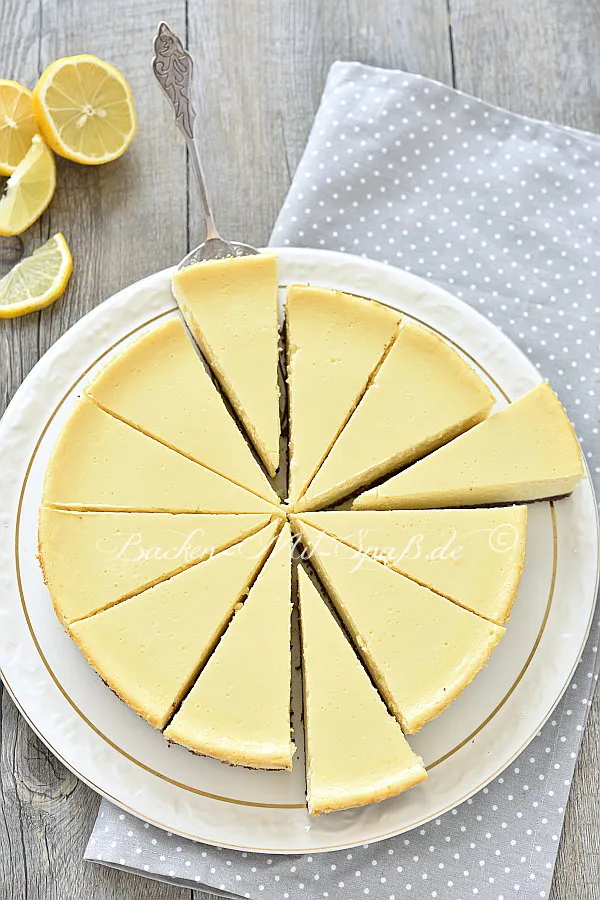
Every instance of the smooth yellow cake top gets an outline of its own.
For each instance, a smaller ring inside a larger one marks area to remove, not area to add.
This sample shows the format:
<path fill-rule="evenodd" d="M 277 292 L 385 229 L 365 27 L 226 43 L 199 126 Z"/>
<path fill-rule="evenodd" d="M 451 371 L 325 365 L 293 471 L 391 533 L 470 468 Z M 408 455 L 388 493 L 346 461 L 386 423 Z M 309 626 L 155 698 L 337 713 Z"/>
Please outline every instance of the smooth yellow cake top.
<path fill-rule="evenodd" d="M 426 775 L 422 760 L 413 753 L 398 724 L 388 711 L 343 633 L 304 570 L 298 570 L 305 702 L 304 718 L 307 765 L 307 795 L 309 811 L 312 815 L 364 805 L 394 796 L 424 780 Z"/>
<path fill-rule="evenodd" d="M 519 399 L 409 468 L 356 498 L 352 507 L 359 509 L 423 508 L 525 502 L 569 494 L 584 475 L 582 456 L 575 433 L 562 405 L 547 383 L 541 383 Z"/>
<path fill-rule="evenodd" d="M 347 627 L 386 702 L 407 734 L 414 733 L 445 709 L 465 688 L 486 662 L 491 652 L 506 630 L 482 618 L 361 553 L 301 522 L 296 520 L 304 544 L 311 554 L 310 558 Z"/>
<path fill-rule="evenodd" d="M 46 582 L 58 617 L 65 624 L 92 615 L 165 579 L 201 560 L 209 557 L 257 531 L 269 522 L 269 516 L 260 514 L 218 515 L 120 512 L 81 512 L 41 507 L 39 519 L 39 551 Z"/>
<path fill-rule="evenodd" d="M 291 741 L 290 726 L 291 654 L 290 648 L 291 582 L 291 536 L 287 523 L 241 609 L 237 612 L 205 668 L 165 732 L 165 737 L 186 746 L 197 753 L 210 756 L 232 764 L 269 769 L 291 769 L 294 746 Z"/>
<path fill-rule="evenodd" d="M 296 510 L 315 509 L 328 505 L 346 496 L 429 453 L 484 419 L 493 407 L 495 399 L 481 378 L 449 344 L 430 331 L 405 321 L 374 378 L 301 500 L 296 505 Z"/>
<path fill-rule="evenodd" d="M 172 279 L 173 292 L 187 323 L 204 355 L 217 377 L 268 471 L 273 477 L 279 465 L 280 422 L 278 376 L 279 349 L 277 256 L 273 254 L 261 253 L 257 255 L 198 263 L 176 272 Z"/>
<path fill-rule="evenodd" d="M 251 452 L 210 377 L 180 318 L 176 316 L 145 333 L 104 367 L 87 388 L 86 393 L 101 406 L 132 425 L 249 490 L 273 502 L 278 502 L 278 498 Z"/>
<path fill-rule="evenodd" d="M 101 409 L 85 396 L 79 400 L 61 432 L 46 471 L 43 499 L 44 504 L 74 509 L 212 512 L 259 512 L 271 514 L 276 510 L 273 505 L 208 469 L 155 441 Z"/>
<path fill-rule="evenodd" d="M 337 291 L 303 285 L 291 285 L 287 293 L 286 322 L 287 374 L 290 431 L 289 450 L 289 498 L 292 503 L 300 497 L 359 401 L 371 375 L 396 334 L 400 314 L 377 303 Z"/>
<path fill-rule="evenodd" d="M 301 514 L 300 519 L 370 556 L 497 624 L 504 624 L 510 613 L 517 591 L 525 559 L 527 511 L 526 505 L 494 508 L 436 510 L 364 511 L 330 511 Z"/>
<path fill-rule="evenodd" d="M 195 679 L 223 632 L 233 613 L 271 549 L 280 525 L 276 521 L 237 545 L 193 566 L 165 581 L 92 617 L 73 623 L 69 628 L 69 632 L 92 665 L 111 689 L 138 713 L 156 727 L 164 727 Z"/>

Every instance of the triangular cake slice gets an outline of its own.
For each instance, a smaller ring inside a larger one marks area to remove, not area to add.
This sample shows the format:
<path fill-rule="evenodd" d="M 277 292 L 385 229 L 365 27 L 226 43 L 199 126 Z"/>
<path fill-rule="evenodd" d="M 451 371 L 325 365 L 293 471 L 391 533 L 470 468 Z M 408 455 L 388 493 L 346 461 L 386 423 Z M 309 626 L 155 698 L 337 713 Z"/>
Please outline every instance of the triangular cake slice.
<path fill-rule="evenodd" d="M 298 571 L 301 624 L 304 692 L 304 722 L 307 772 L 307 796 L 309 812 L 313 815 L 360 806 L 395 796 L 423 781 L 427 777 L 422 761 L 411 749 L 398 723 L 389 713 L 342 631 L 304 570 Z"/>
<path fill-rule="evenodd" d="M 241 543 L 212 557 L 137 595 L 91 617 L 74 623 L 69 628 L 69 632 L 95 670 L 111 689 L 139 714 L 157 728 L 163 728 L 197 677 L 228 623 L 237 604 L 242 601 L 273 545 L 280 523 L 273 523 Z"/>
<path fill-rule="evenodd" d="M 507 620 L 516 596 L 525 558 L 526 540 L 527 505 L 477 509 L 370 511 L 330 511 L 302 514 L 300 520 L 327 533 L 478 614 L 500 625 Z"/>
<path fill-rule="evenodd" d="M 279 465 L 280 420 L 278 374 L 278 284 L 277 257 L 273 254 L 262 253 L 257 255 L 198 263 L 176 272 L 172 279 L 173 292 L 189 328 L 229 399 L 270 475 L 274 476 Z"/>
<path fill-rule="evenodd" d="M 464 689 L 485 664 L 490 654 L 506 630 L 482 618 L 412 580 L 308 525 L 296 520 L 306 550 L 385 700 L 406 733 L 413 733 L 442 712 Z"/>
<path fill-rule="evenodd" d="M 272 504 L 149 437 L 96 406 L 91 400 L 84 397 L 78 401 L 55 446 L 46 472 L 43 501 L 47 505 L 74 509 L 171 511 L 184 512 L 255 512 L 272 513 L 276 510 Z"/>
<path fill-rule="evenodd" d="M 86 389 L 86 393 L 99 405 L 131 425 L 247 489 L 274 502 L 278 499 L 229 412 L 187 334 L 180 317 L 176 316 L 149 331 L 109 362 Z"/>
<path fill-rule="evenodd" d="M 337 291 L 303 285 L 291 285 L 287 293 L 286 324 L 287 373 L 290 433 L 289 452 L 289 499 L 292 504 L 300 497 L 325 457 L 359 401 L 373 372 L 379 364 L 396 333 L 400 314 L 375 302 Z"/>
<path fill-rule="evenodd" d="M 291 529 L 285 524 L 276 544 L 243 605 L 236 614 L 209 661 L 164 734 L 167 739 L 184 745 L 196 753 L 216 758 L 230 764 L 263 769 L 291 769 L 294 746 L 291 740 L 290 718 L 291 662 L 290 640 L 291 592 Z"/>
<path fill-rule="evenodd" d="M 270 516 L 259 514 L 218 515 L 120 512 L 82 512 L 42 507 L 39 516 L 39 553 L 44 575 L 58 618 L 65 624 L 94 614 L 117 603 L 242 540 L 268 524 Z"/>
<path fill-rule="evenodd" d="M 352 508 L 365 509 L 426 508 L 524 502 L 563 496 L 571 493 L 584 474 L 582 457 L 575 433 L 562 405 L 547 383 L 541 383 L 522 397 L 423 459 L 369 491 L 357 496 Z"/>
<path fill-rule="evenodd" d="M 495 399 L 481 378 L 449 344 L 430 331 L 405 321 L 397 337 L 367 390 L 300 501 L 295 504 L 296 511 L 327 506 L 431 452 L 484 419 L 493 407 Z"/>

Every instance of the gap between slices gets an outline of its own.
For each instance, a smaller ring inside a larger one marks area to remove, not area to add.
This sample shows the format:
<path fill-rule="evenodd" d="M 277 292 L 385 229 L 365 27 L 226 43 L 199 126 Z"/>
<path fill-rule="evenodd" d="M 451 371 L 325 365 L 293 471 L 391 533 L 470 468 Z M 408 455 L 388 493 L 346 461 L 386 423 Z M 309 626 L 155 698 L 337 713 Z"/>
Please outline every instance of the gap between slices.
<path fill-rule="evenodd" d="M 86 388 L 85 393 L 100 407 L 151 437 L 253 493 L 278 505 L 279 499 L 253 455 L 192 343 L 180 318 L 176 316 L 145 333 L 108 363 Z"/>
<path fill-rule="evenodd" d="M 432 332 L 404 320 L 393 343 L 369 383 L 367 389 L 317 472 L 295 507 L 297 512 L 327 506 L 429 453 L 485 419 L 496 401 L 483 380 L 450 345 Z"/>
<path fill-rule="evenodd" d="M 457 438 L 371 490 L 359 495 L 352 503 L 353 509 L 381 509 L 453 507 L 532 501 L 563 496 L 571 493 L 585 473 L 580 448 L 572 426 L 562 405 L 547 383 L 542 382 L 520 398 Z M 452 477 L 452 486 L 448 486 L 449 473 Z"/>
<path fill-rule="evenodd" d="M 264 769 L 290 769 L 295 748 L 290 736 L 291 642 L 291 528 L 286 524 L 241 608 L 237 611 L 206 665 L 164 733 L 167 739 L 183 745 L 197 754 L 209 756 L 231 764 Z"/>
<path fill-rule="evenodd" d="M 517 592 L 525 560 L 527 513 L 527 506 L 440 510 L 361 511 L 327 511 L 301 514 L 297 520 L 297 529 L 303 523 L 318 529 L 354 549 L 368 555 L 387 566 L 498 625 L 503 625 L 509 617 Z"/>
<path fill-rule="evenodd" d="M 43 503 L 55 507 L 72 509 L 198 512 L 215 513 L 258 512 L 273 514 L 276 509 L 274 505 L 138 431 L 100 408 L 84 396 L 77 403 L 62 431 L 52 454 L 45 477 Z"/>
<path fill-rule="evenodd" d="M 371 376 L 381 363 L 396 334 L 400 315 L 376 302 L 338 291 L 303 285 L 291 285 L 287 290 L 286 311 L 286 336 L 289 434 L 289 478 L 288 503 L 295 504 L 314 476 L 366 390 Z"/>
<path fill-rule="evenodd" d="M 399 725 L 391 715 L 362 667 L 349 643 L 302 567 L 298 572 L 303 658 L 304 710 L 308 808 L 312 815 L 364 805 L 395 796 L 424 780 L 427 776 L 422 760 L 412 752 Z"/>
<path fill-rule="evenodd" d="M 172 278 L 173 293 L 188 326 L 204 356 L 217 378 L 271 477 L 275 477 L 279 464 L 279 442 L 280 430 L 278 373 L 279 351 L 277 256 L 273 254 L 262 253 L 257 255 L 199 263 L 177 271 Z"/>
<path fill-rule="evenodd" d="M 238 605 L 242 601 L 272 549 L 282 523 L 274 522 L 231 549 L 226 550 L 119 604 L 69 626 L 69 632 L 92 666 L 113 691 L 152 725 L 162 729 L 174 714 L 212 652 Z M 114 652 L 120 644 L 127 646 L 127 653 Z"/>
<path fill-rule="evenodd" d="M 413 734 L 442 712 L 468 685 L 486 662 L 491 652 L 505 633 L 505 628 L 495 625 L 362 553 L 358 553 L 309 525 L 296 521 L 303 544 L 310 554 L 310 559 L 386 702 L 406 733 Z"/>
<path fill-rule="evenodd" d="M 119 603 L 238 543 L 266 526 L 271 517 L 261 514 L 226 514 L 123 512 L 82 512 L 41 507 L 39 522 L 39 555 L 46 583 L 58 618 L 65 625 L 90 616 Z"/>

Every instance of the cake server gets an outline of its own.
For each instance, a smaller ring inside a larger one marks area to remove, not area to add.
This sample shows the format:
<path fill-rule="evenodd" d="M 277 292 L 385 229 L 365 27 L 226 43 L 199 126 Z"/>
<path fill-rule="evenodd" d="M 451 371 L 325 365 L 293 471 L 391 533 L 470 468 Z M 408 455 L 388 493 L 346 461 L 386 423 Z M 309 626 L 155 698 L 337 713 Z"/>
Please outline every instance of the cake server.
<path fill-rule="evenodd" d="M 205 221 L 206 236 L 204 241 L 184 257 L 177 268 L 181 269 L 198 262 L 240 256 L 255 255 L 260 251 L 245 243 L 227 241 L 222 238 L 217 229 L 207 192 L 198 147 L 195 139 L 194 126 L 196 115 L 191 96 L 193 72 L 193 60 L 179 38 L 165 22 L 160 22 L 154 41 L 154 57 L 152 63 L 153 72 L 161 88 L 167 97 L 174 113 L 176 125 L 184 137 L 192 167 L 199 190 L 200 199 Z"/>

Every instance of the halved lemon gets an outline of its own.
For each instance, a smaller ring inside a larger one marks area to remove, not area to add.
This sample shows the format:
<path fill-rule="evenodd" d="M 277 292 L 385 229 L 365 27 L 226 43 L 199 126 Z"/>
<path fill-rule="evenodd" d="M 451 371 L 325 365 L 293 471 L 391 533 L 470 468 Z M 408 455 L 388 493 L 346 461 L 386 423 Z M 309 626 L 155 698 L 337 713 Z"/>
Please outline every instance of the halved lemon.
<path fill-rule="evenodd" d="M 111 65 L 91 55 L 80 55 L 57 60 L 44 71 L 33 91 L 33 107 L 38 126 L 47 143 L 56 153 L 73 161 L 89 165 L 97 165 L 114 160 L 123 154 L 135 135 L 137 123 L 132 94 L 127 82 L 120 72 Z"/>
<path fill-rule="evenodd" d="M 56 187 L 56 167 L 53 153 L 37 133 L 32 139 L 30 148 L 7 182 L 5 193 L 0 199 L 0 235 L 14 235 L 21 234 L 41 216 L 51 201 Z"/>
<path fill-rule="evenodd" d="M 31 91 L 17 82 L 0 79 L 0 175 L 8 175 L 12 174 L 29 149 L 33 135 L 38 131 L 33 111 Z"/>
<path fill-rule="evenodd" d="M 0 280 L 0 318 L 14 318 L 47 307 L 63 294 L 72 273 L 73 261 L 67 242 L 61 233 L 57 233 L 43 245 L 19 263 Z"/>

